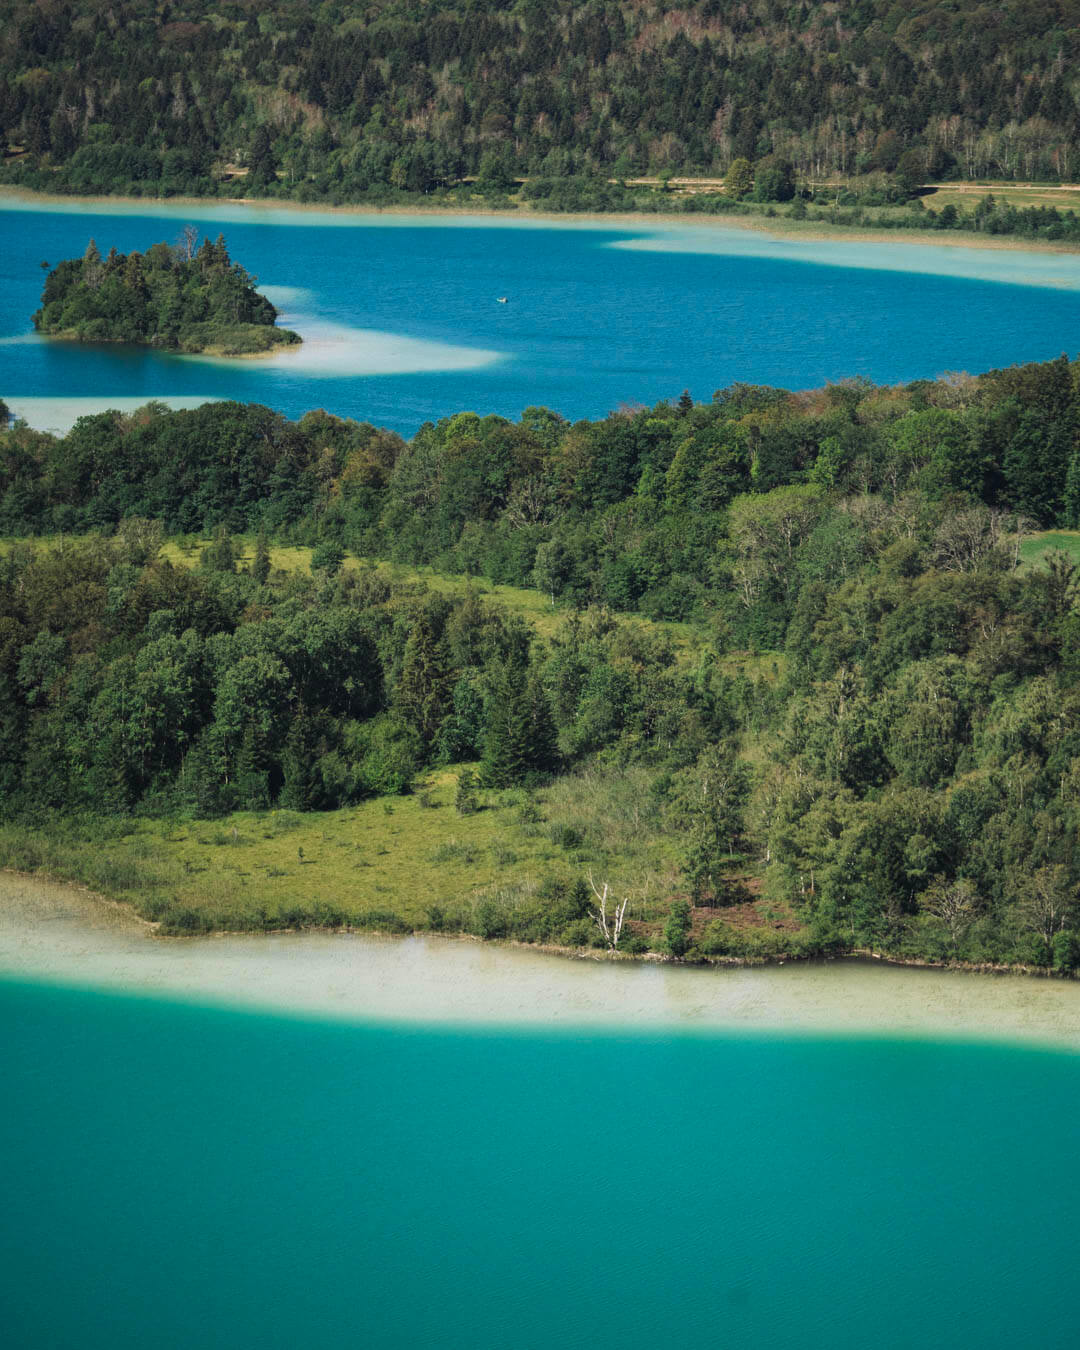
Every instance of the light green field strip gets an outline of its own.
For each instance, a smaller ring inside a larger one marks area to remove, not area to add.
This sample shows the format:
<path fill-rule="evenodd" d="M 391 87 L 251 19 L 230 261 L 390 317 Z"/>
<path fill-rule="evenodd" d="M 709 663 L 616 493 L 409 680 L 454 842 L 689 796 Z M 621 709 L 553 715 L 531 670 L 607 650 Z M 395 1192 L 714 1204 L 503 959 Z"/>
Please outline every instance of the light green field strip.
<path fill-rule="evenodd" d="M 1022 541 L 1020 552 L 1021 569 L 1027 570 L 1038 565 L 1047 555 L 1057 552 L 1064 552 L 1075 562 L 1080 564 L 1080 531 L 1057 531 L 1036 532 Z"/>

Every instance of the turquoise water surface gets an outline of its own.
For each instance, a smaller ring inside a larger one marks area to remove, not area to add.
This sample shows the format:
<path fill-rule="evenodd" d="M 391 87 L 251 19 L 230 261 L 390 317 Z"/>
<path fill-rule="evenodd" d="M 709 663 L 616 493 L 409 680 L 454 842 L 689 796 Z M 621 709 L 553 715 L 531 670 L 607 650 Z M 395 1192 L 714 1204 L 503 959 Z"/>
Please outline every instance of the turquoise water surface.
<path fill-rule="evenodd" d="M 561 227 L 498 220 L 326 215 L 232 207 L 180 208 L 71 205 L 62 209 L 11 209 L 0 210 L 0 394 L 18 408 L 20 399 L 231 398 L 260 401 L 294 416 L 316 406 L 411 433 L 424 421 L 463 409 L 517 416 L 526 406 L 544 404 L 572 418 L 598 416 L 624 404 L 675 398 L 687 386 L 699 400 L 739 379 L 802 389 L 852 375 L 893 382 L 1074 353 L 1080 328 L 1080 255 L 853 242 L 794 242 L 732 229 L 620 225 Z M 268 361 L 212 362 L 123 348 L 74 346 L 34 339 L 29 318 L 39 302 L 44 262 L 81 254 L 89 237 L 124 251 L 174 237 L 189 217 L 211 236 L 223 230 L 234 256 L 256 274 L 305 341 L 305 350 Z M 50 422 L 37 406 L 38 425 Z"/>
<path fill-rule="evenodd" d="M 312 1347 L 758 1347 L 1075 1347 L 1078 1245 L 1075 1164 L 1080 1056 L 1016 1049 L 912 1042 L 474 1032 L 321 1023 L 7 981 L 0 984 L 3 1216 L 0 1226 L 0 1323 L 5 1347 L 95 1350 Z"/>

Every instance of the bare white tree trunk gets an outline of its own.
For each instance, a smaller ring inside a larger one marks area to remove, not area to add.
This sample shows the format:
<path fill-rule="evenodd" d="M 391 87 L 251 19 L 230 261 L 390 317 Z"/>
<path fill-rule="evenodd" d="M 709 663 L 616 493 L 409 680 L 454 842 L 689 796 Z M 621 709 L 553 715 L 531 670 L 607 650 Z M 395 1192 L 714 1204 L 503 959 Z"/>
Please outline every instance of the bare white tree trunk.
<path fill-rule="evenodd" d="M 590 885 L 598 901 L 598 912 L 592 912 L 591 916 L 607 943 L 612 954 L 616 951 L 623 927 L 629 901 L 629 897 L 615 905 L 614 912 L 609 921 L 607 909 L 609 897 L 609 884 L 605 882 L 601 891 L 596 885 L 590 872 L 589 879 Z"/>

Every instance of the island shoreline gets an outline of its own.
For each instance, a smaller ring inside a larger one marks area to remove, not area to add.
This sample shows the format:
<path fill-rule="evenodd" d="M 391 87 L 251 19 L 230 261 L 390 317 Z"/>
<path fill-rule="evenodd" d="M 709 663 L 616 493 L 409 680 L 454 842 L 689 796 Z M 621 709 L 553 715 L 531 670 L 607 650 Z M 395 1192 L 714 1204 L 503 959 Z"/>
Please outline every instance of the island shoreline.
<path fill-rule="evenodd" d="M 46 274 L 39 308 L 30 317 L 36 334 L 69 344 L 138 348 L 180 354 L 226 358 L 273 354 L 278 348 L 302 345 L 301 335 L 277 323 L 280 313 L 269 299 L 256 290 L 256 279 L 229 255 L 221 234 L 216 245 L 206 239 L 197 254 L 193 246 L 199 231 L 185 225 L 180 246 L 160 242 L 143 252 L 122 253 L 112 247 L 104 260 L 92 237 L 83 256 L 42 264 Z"/>
<path fill-rule="evenodd" d="M 222 360 L 234 361 L 261 360 L 301 349 L 302 341 L 277 343 L 263 350 L 254 352 L 232 353 L 226 352 L 218 346 L 211 346 L 193 351 L 109 338 L 84 339 L 70 331 L 53 333 L 34 333 L 43 341 L 59 345 L 91 348 L 102 347 L 127 347 L 137 351 L 149 350 L 165 356 L 178 357 L 210 357 Z M 153 401 L 152 395 L 147 401 Z"/>

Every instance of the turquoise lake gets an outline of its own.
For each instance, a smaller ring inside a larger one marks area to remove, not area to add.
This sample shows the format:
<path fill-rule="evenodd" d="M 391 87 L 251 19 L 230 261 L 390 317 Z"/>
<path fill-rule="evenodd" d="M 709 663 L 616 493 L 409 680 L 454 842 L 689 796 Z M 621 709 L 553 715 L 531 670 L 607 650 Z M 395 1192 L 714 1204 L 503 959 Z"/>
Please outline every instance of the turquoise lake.
<path fill-rule="evenodd" d="M 687 387 L 698 400 L 737 380 L 801 389 L 854 375 L 893 382 L 1075 353 L 1080 325 L 1080 256 L 903 244 L 791 240 L 720 226 L 556 225 L 485 218 L 385 217 L 219 207 L 106 207 L 76 203 L 61 209 L 29 209 L 8 199 L 0 208 L 0 394 L 37 426 L 68 426 L 74 411 L 157 398 L 198 402 L 208 397 L 260 401 L 294 416 L 317 406 L 412 434 L 422 422 L 464 409 L 518 416 L 526 406 L 544 404 L 572 418 L 601 416 L 621 405 L 675 398 Z M 34 339 L 30 317 L 40 300 L 43 262 L 81 254 L 92 235 L 102 249 L 143 249 L 159 239 L 173 240 L 188 219 L 212 236 L 223 231 L 232 252 L 258 279 L 305 341 L 303 350 L 264 361 L 222 362 L 110 347 L 87 348 Z"/>
<path fill-rule="evenodd" d="M 7 981 L 0 984 L 4 1212 L 0 1233 L 0 1322 L 5 1347 L 94 1350 L 307 1347 L 807 1347 L 1073 1347 L 1076 1343 L 1079 1056 L 1030 1050 L 913 1042 L 461 1032 L 322 1023 Z"/>

